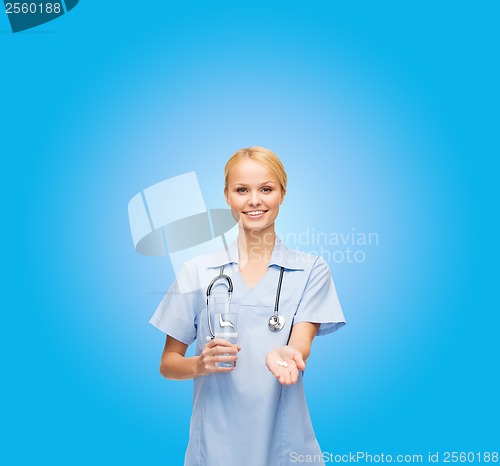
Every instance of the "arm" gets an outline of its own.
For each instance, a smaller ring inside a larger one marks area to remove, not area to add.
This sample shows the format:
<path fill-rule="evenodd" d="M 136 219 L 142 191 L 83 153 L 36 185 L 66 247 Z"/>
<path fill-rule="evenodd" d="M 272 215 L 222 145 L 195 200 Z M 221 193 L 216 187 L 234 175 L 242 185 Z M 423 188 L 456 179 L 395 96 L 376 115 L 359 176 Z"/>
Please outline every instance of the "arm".
<path fill-rule="evenodd" d="M 303 361 L 305 362 L 309 356 L 313 339 L 314 339 L 319 329 L 320 325 L 319 323 L 302 322 L 295 324 L 292 328 L 292 330 L 288 345 L 295 348 L 301 352 Z"/>
<path fill-rule="evenodd" d="M 318 331 L 320 324 L 307 322 L 300 322 L 293 326 L 288 345 L 277 348 L 268 353 L 266 360 L 266 364 L 271 373 L 277 377 L 281 384 L 289 385 L 298 382 L 298 370 L 305 370 L 305 360 L 309 357 L 312 342 Z M 279 363 L 286 363 L 286 368 Z"/>
<path fill-rule="evenodd" d="M 207 375 L 211 373 L 218 373 L 231 372 L 236 367 L 219 367 L 214 364 L 217 362 L 237 361 L 237 353 L 241 348 L 223 339 L 215 339 L 208 342 L 199 356 L 185 357 L 188 345 L 183 343 L 168 335 L 167 336 L 160 364 L 160 372 L 165 378 L 175 380 L 183 380 L 196 378 L 203 375 Z M 221 356 L 221 353 L 229 353 L 231 356 Z"/>

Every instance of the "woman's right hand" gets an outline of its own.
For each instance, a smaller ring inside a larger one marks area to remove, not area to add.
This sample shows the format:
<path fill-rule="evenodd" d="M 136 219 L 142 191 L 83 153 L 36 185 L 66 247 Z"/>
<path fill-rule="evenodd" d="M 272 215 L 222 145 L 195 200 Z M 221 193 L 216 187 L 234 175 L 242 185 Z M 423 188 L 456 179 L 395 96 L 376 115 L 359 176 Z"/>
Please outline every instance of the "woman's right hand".
<path fill-rule="evenodd" d="M 226 340 L 218 338 L 216 338 L 207 342 L 202 352 L 198 357 L 198 369 L 199 375 L 208 375 L 212 373 L 224 373 L 233 371 L 236 367 L 220 367 L 216 365 L 216 363 L 225 362 L 232 362 L 236 363 L 237 359 L 238 359 L 237 354 L 241 349 L 238 345 L 233 344 Z"/>

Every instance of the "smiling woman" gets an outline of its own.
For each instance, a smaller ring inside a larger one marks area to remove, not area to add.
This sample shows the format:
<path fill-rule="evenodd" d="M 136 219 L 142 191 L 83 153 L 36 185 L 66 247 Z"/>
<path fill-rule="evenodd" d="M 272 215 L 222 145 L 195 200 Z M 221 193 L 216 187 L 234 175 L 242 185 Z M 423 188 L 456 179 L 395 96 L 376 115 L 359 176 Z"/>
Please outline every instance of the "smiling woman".
<path fill-rule="evenodd" d="M 252 270 L 258 274 L 252 280 L 256 282 L 260 278 L 258 271 L 267 264 L 262 260 L 262 253 L 268 261 L 275 239 L 274 224 L 279 212 L 279 208 L 283 201 L 286 193 L 286 174 L 280 161 L 275 155 L 271 157 L 272 152 L 260 147 L 240 150 L 226 163 L 224 194 L 233 216 L 240 226 L 240 234 L 244 234 L 247 247 L 242 249 L 250 252 L 250 262 L 246 256 L 243 264 L 240 265 L 240 272 Z"/>
<path fill-rule="evenodd" d="M 286 193 L 287 176 L 281 161 L 272 151 L 261 147 L 250 147 L 236 152 L 226 163 L 224 195 L 239 228 L 238 238 L 227 249 L 187 261 L 151 319 L 151 323 L 167 334 L 160 366 L 161 375 L 171 379 L 194 379 L 195 392 L 189 442 L 185 462 L 187 466 L 233 466 L 275 466 L 295 463 L 293 453 L 321 457 L 321 450 L 315 437 L 304 394 L 302 376 L 314 336 L 330 333 L 343 326 L 345 322 L 328 266 L 321 257 L 287 249 L 275 235 L 275 222 Z M 237 343 L 224 338 L 211 338 L 210 320 L 200 318 L 200 311 L 212 316 L 205 288 L 209 282 L 211 294 L 220 301 L 227 289 L 224 283 L 216 285 L 217 274 L 229 280 L 232 297 L 230 308 L 220 312 L 214 323 L 222 325 L 239 322 L 231 328 L 237 331 Z M 196 340 L 196 356 L 186 358 L 187 347 Z M 241 310 L 232 321 L 235 309 Z"/>

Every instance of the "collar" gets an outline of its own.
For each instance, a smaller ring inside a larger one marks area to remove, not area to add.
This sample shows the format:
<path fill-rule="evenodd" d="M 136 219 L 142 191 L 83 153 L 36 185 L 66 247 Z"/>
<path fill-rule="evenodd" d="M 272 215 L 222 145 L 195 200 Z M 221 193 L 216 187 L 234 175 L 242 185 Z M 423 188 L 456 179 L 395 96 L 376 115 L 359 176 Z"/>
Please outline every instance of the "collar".
<path fill-rule="evenodd" d="M 288 249 L 277 236 L 270 260 L 269 267 L 274 265 L 291 270 L 304 270 L 305 266 L 305 262 L 304 255 L 299 252 Z M 209 268 L 214 268 L 223 266 L 234 263 L 239 265 L 239 256 L 237 239 L 228 245 L 228 249 L 223 249 L 218 251 L 211 256 L 207 264 Z"/>

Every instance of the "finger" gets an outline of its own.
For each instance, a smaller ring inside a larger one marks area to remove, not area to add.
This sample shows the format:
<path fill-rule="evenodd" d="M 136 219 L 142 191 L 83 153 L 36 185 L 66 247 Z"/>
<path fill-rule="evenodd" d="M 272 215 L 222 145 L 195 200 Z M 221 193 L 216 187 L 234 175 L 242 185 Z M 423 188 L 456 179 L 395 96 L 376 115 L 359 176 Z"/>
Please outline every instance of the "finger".
<path fill-rule="evenodd" d="M 292 367 L 291 370 L 291 383 L 293 384 L 297 383 L 298 379 L 298 376 L 299 372 L 297 368 L 298 367 Z"/>
<path fill-rule="evenodd" d="M 284 384 L 286 380 L 285 374 L 283 368 L 279 367 L 271 366 L 270 369 L 273 374 L 278 380 L 281 384 Z"/>
<path fill-rule="evenodd" d="M 236 363 L 237 357 L 233 356 L 215 356 L 213 357 L 207 358 L 206 370 L 209 373 L 230 372 L 236 368 Z M 228 364 L 222 365 L 219 363 L 230 363 Z"/>
<path fill-rule="evenodd" d="M 285 373 L 285 383 L 286 385 L 290 385 L 292 383 L 291 374 L 290 370 L 286 370 Z"/>
<path fill-rule="evenodd" d="M 275 377 L 279 378 L 280 374 L 279 370 L 276 368 L 272 366 L 267 365 L 268 369 Z"/>
<path fill-rule="evenodd" d="M 305 370 L 305 363 L 303 359 L 302 355 L 299 351 L 292 356 L 292 358 L 296 365 L 299 370 Z"/>
<path fill-rule="evenodd" d="M 228 355 L 217 355 L 212 358 L 212 362 L 215 364 L 219 362 L 233 362 L 237 361 L 238 357 L 236 355 L 232 356 Z"/>
<path fill-rule="evenodd" d="M 273 375 L 278 378 L 281 376 L 281 368 L 277 367 L 273 365 L 267 365 L 268 368 Z"/>
<path fill-rule="evenodd" d="M 216 340 L 217 339 L 208 339 L 207 343 L 205 344 L 205 348 L 212 348 L 218 344 Z"/>
<path fill-rule="evenodd" d="M 226 353 L 237 354 L 239 350 L 236 346 L 232 346 L 228 347 L 219 345 L 213 348 L 212 347 L 211 353 L 214 354 L 219 354 Z"/>
<path fill-rule="evenodd" d="M 283 380 L 282 384 L 286 386 L 292 385 L 291 384 L 291 377 L 290 372 L 287 368 L 283 371 L 283 375 L 282 380 Z"/>
<path fill-rule="evenodd" d="M 214 345 L 215 346 L 219 346 L 232 347 L 233 345 L 234 344 L 226 340 L 221 338 L 216 338 L 210 341 L 209 344 L 211 343 L 213 348 Z"/>
<path fill-rule="evenodd" d="M 223 367 L 215 366 L 213 372 L 214 373 L 226 373 L 234 371 L 236 367 Z"/>

